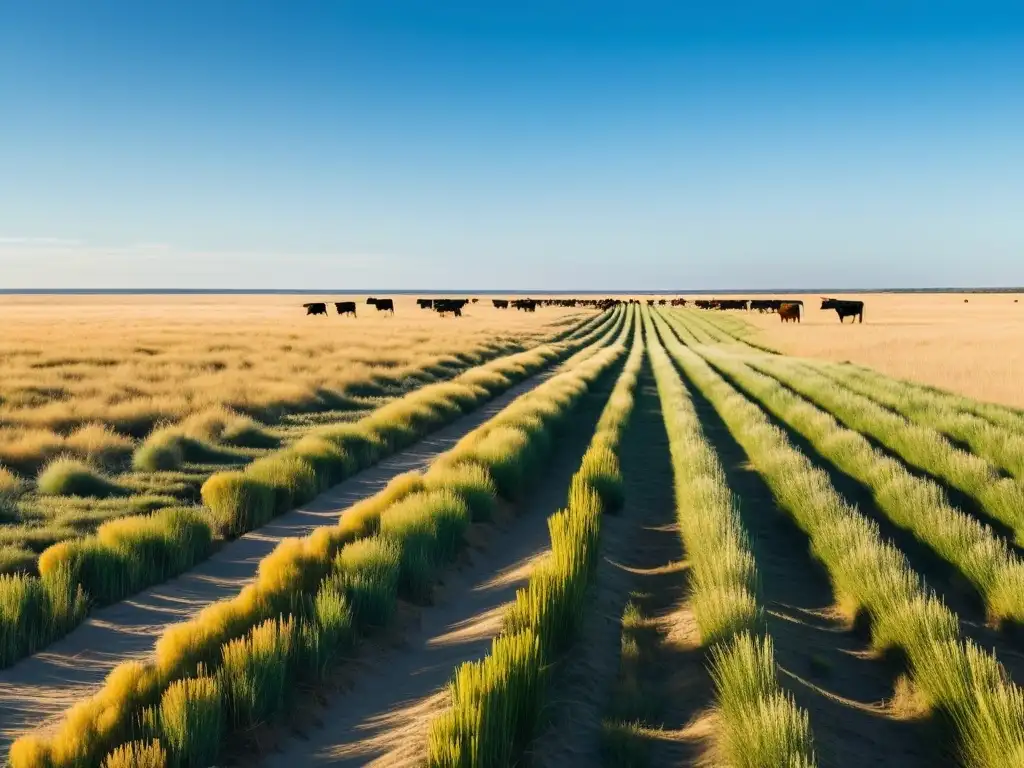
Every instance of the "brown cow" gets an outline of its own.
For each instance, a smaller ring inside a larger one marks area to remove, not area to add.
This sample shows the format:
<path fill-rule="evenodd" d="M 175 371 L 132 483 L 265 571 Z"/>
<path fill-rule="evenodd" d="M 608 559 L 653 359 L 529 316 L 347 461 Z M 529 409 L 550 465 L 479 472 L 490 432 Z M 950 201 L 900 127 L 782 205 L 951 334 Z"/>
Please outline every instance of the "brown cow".
<path fill-rule="evenodd" d="M 781 304 L 778 311 L 782 322 L 787 322 L 794 320 L 799 324 L 801 321 L 800 305 L 796 303 L 787 303 L 789 302 Z"/>

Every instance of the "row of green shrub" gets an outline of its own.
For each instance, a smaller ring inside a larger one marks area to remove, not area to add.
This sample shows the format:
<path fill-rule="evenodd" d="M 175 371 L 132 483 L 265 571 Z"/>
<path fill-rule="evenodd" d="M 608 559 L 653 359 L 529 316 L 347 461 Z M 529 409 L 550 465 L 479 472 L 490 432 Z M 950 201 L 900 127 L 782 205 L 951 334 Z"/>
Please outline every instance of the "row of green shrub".
<path fill-rule="evenodd" d="M 816 371 L 847 388 L 921 425 L 935 429 L 969 446 L 972 451 L 1020 480 L 1024 478 L 1024 420 L 1014 419 L 1017 423 L 1012 427 L 994 423 L 965 409 L 963 403 L 967 398 L 948 395 L 942 396 L 881 375 L 867 375 L 859 369 L 851 366 L 817 362 L 814 366 Z"/>
<path fill-rule="evenodd" d="M 1011 528 L 1018 540 L 1024 542 L 1024 487 L 1016 480 L 1000 476 L 987 461 L 956 447 L 934 428 L 912 422 L 807 366 L 781 358 L 759 357 L 749 359 L 752 366 L 774 378 L 816 405 L 828 411 L 847 427 L 870 437 L 911 464 L 941 479 L 977 500 L 987 514 Z"/>
<path fill-rule="evenodd" d="M 191 620 L 169 627 L 157 642 L 152 662 L 125 662 L 113 670 L 98 693 L 69 710 L 55 732 L 24 736 L 12 746 L 10 757 L 13 768 L 49 768 L 93 764 L 120 743 L 141 742 L 125 749 L 136 752 L 158 738 L 171 764 L 204 764 L 209 751 L 235 723 L 245 722 L 225 690 L 234 684 L 224 679 L 238 666 L 225 663 L 225 649 L 239 642 L 252 644 L 257 630 L 270 622 L 304 636 L 318 639 L 322 622 L 308 608 L 328 600 L 328 589 L 343 597 L 355 631 L 388 621 L 400 593 L 412 601 L 421 598 L 435 568 L 452 557 L 473 514 L 485 515 L 498 491 L 496 476 L 550 444 L 550 434 L 593 377 L 613 363 L 622 350 L 602 346 L 624 330 L 621 311 L 611 324 L 597 327 L 605 335 L 565 362 L 565 370 L 515 402 L 476 431 L 486 436 L 469 435 L 451 451 L 465 454 L 460 462 L 440 460 L 424 474 L 410 473 L 395 478 L 384 490 L 346 510 L 337 526 L 325 526 L 307 537 L 283 540 L 259 565 L 257 578 L 234 598 L 210 605 Z M 307 641 L 290 643 L 286 671 L 297 664 L 309 670 Z M 253 660 L 255 672 L 242 679 L 250 688 L 250 699 L 267 695 L 277 702 L 273 689 L 255 694 L 263 672 Z M 489 452 L 471 460 L 467 450 L 486 444 Z M 352 439 L 350 457 L 358 448 L 379 445 Z M 541 352 L 533 359 L 550 360 L 550 353 Z M 329 659 L 317 668 L 322 676 L 329 666 Z M 476 380 L 489 380 L 479 372 L 469 372 Z M 520 378 L 529 367 L 520 365 Z M 324 641 L 325 654 L 333 646 Z M 500 450 L 503 435 L 507 450 Z"/>
<path fill-rule="evenodd" d="M 1024 692 L 1009 681 L 1008 674 L 995 657 L 960 636 L 958 618 L 929 591 L 920 576 L 912 570 L 901 552 L 881 538 L 878 529 L 836 492 L 826 474 L 790 445 L 784 432 L 770 423 L 760 407 L 742 396 L 702 358 L 713 353 L 688 332 L 689 322 L 673 314 L 670 322 L 692 349 L 679 345 L 669 350 L 679 365 L 713 405 L 771 489 L 781 507 L 788 511 L 810 539 L 812 551 L 829 573 L 840 607 L 851 617 L 862 611 L 870 620 L 872 643 L 878 652 L 899 649 L 908 662 L 912 682 L 923 704 L 944 719 L 966 765 L 1000 768 L 1020 765 L 1024 754 Z M 728 372 L 731 379 L 754 394 L 758 375 L 733 355 L 717 355 L 715 364 Z"/>
<path fill-rule="evenodd" d="M 643 355 L 640 323 L 636 324 L 629 358 L 602 413 L 594 436 L 571 483 L 567 506 L 548 519 L 551 553 L 534 571 L 505 614 L 503 632 L 493 640 L 491 652 L 481 660 L 461 664 L 449 686 L 452 705 L 430 725 L 427 764 L 440 767 L 483 768 L 515 765 L 534 734 L 545 703 L 549 670 L 573 640 L 584 613 L 586 592 L 597 562 L 602 513 L 617 510 L 624 500 L 617 449 L 633 408 L 635 387 Z"/>
<path fill-rule="evenodd" d="M 689 567 L 689 595 L 702 645 L 711 652 L 711 668 L 716 690 L 716 705 L 722 719 L 714 742 L 720 761 L 736 768 L 761 768 L 765 766 L 814 766 L 815 758 L 808 715 L 778 683 L 773 649 L 759 601 L 756 565 L 743 524 L 722 466 L 712 446 L 707 441 L 693 402 L 664 347 L 676 357 L 680 341 L 648 313 L 648 347 L 661 401 L 673 467 L 677 520 Z"/>
<path fill-rule="evenodd" d="M 743 371 L 742 386 L 762 402 L 765 408 L 784 421 L 811 443 L 819 453 L 848 475 L 871 490 L 877 507 L 895 524 L 907 531 L 960 572 L 978 592 L 992 621 L 1024 622 L 1024 564 L 1011 550 L 1008 544 L 988 526 L 950 504 L 942 488 L 930 480 L 910 473 L 901 463 L 875 448 L 858 432 L 844 428 L 832 415 L 794 394 L 775 379 L 757 370 L 757 366 Z M 724 359 L 709 355 L 712 362 L 732 375 L 735 369 Z"/>
<path fill-rule="evenodd" d="M 830 413 L 790 390 L 796 390 L 793 379 L 805 373 L 785 375 L 779 372 L 784 361 L 773 359 L 769 366 L 763 357 L 747 356 L 738 370 L 744 373 L 741 385 L 768 410 L 808 440 L 820 454 L 844 472 L 871 490 L 877 506 L 893 523 L 907 531 L 959 571 L 977 591 L 993 622 L 1024 623 L 1024 564 L 1004 540 L 988 526 L 950 504 L 942 488 L 930 480 L 912 474 L 901 463 L 875 448 L 860 433 L 842 426 Z M 713 364 L 732 375 L 736 370 L 732 364 L 734 358 L 708 350 L 707 355 Z M 805 375 L 809 383 L 800 386 L 827 387 L 829 381 L 808 370 Z M 842 398 L 841 391 L 828 400 Z M 866 400 L 859 396 L 855 402 Z"/>

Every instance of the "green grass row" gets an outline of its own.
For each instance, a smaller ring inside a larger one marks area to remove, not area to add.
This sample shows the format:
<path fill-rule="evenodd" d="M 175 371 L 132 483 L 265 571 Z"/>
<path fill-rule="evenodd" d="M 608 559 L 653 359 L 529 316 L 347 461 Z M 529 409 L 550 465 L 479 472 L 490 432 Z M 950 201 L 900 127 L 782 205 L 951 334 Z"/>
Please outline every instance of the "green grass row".
<path fill-rule="evenodd" d="M 751 356 L 746 362 L 756 369 L 770 376 L 833 415 L 848 428 L 870 437 L 911 464 L 946 482 L 977 500 L 986 514 L 1010 528 L 1018 542 L 1024 542 L 1024 486 L 1014 479 L 1001 476 L 988 461 L 955 446 L 935 428 L 912 422 L 830 378 L 820 374 L 812 367 L 781 357 Z"/>
<path fill-rule="evenodd" d="M 689 567 L 690 598 L 702 645 L 709 650 L 721 726 L 715 740 L 720 761 L 736 768 L 761 768 L 765 766 L 812 766 L 815 760 L 808 715 L 782 689 L 777 678 L 772 645 L 758 598 L 758 580 L 755 561 L 737 508 L 718 457 L 706 439 L 692 401 L 665 348 L 678 355 L 679 340 L 657 327 L 648 312 L 646 317 L 648 346 L 667 428 L 673 469 L 677 520 Z"/>
<path fill-rule="evenodd" d="M 872 643 L 879 652 L 899 649 L 907 660 L 911 680 L 924 707 L 944 720 L 965 765 L 989 768 L 1011 768 L 1024 762 L 1024 692 L 1012 683 L 996 658 L 960 636 L 957 618 L 927 588 L 900 551 L 882 539 L 876 527 L 837 493 L 826 475 L 790 444 L 784 432 L 771 424 L 759 406 L 743 397 L 702 358 L 708 348 L 679 346 L 669 350 L 687 376 L 711 402 L 773 492 L 780 506 L 789 512 L 811 541 L 812 551 L 828 571 L 840 606 L 851 616 L 863 611 L 870 619 Z M 734 362 L 735 378 L 742 383 L 753 380 L 758 374 Z M 674 317 L 673 322 L 688 343 L 686 324 Z"/>
<path fill-rule="evenodd" d="M 910 386 L 903 382 L 880 375 L 866 375 L 861 369 L 850 366 L 806 360 L 805 364 L 850 390 L 862 395 L 920 425 L 932 428 L 968 445 L 972 451 L 1020 480 L 1024 478 L 1024 419 L 1014 427 L 999 425 L 964 408 L 961 402 L 968 399 L 954 396 L 942 396 Z"/>
<path fill-rule="evenodd" d="M 623 487 L 618 454 L 619 445 L 634 406 L 634 392 L 643 357 L 641 326 L 636 322 L 630 354 L 598 422 L 595 434 L 571 482 L 567 506 L 548 519 L 551 544 L 550 555 L 536 568 L 505 614 L 502 633 L 494 639 L 491 652 L 480 661 L 466 662 L 458 668 L 449 687 L 451 706 L 430 724 L 426 764 L 440 768 L 499 768 L 516 764 L 537 730 L 545 704 L 551 668 L 574 640 L 586 606 L 586 596 L 597 562 L 602 513 L 617 511 L 623 502 Z"/>
<path fill-rule="evenodd" d="M 841 367 L 844 373 L 851 373 L 869 382 L 879 381 L 896 383 L 910 396 L 924 404 L 925 401 L 941 408 L 951 407 L 956 410 L 975 415 L 1012 432 L 1024 431 L 1024 411 L 1008 406 L 980 401 L 921 383 L 887 377 L 870 368 L 852 363 L 844 363 Z"/>
<path fill-rule="evenodd" d="M 322 491 L 475 408 L 528 377 L 568 357 L 573 352 L 618 331 L 625 321 L 621 308 L 602 317 L 587 333 L 559 346 L 541 346 L 470 370 L 451 381 L 428 386 L 380 408 L 355 424 L 319 429 L 293 444 L 253 462 L 243 470 L 215 473 L 201 488 L 205 509 L 173 508 L 150 515 L 120 518 L 102 525 L 96 535 L 61 542 L 45 550 L 39 558 L 39 577 L 20 575 L 0 577 L 0 668 L 7 666 L 67 633 L 84 618 L 86 603 L 109 604 L 180 573 L 208 557 L 215 536 L 234 537 L 265 524 L 275 516 L 313 499 Z M 69 575 L 75 590 L 73 599 L 48 584 L 63 585 Z M 60 613 L 73 607 L 71 615 Z"/>
<path fill-rule="evenodd" d="M 539 474 L 553 433 L 591 381 L 621 357 L 627 326 L 617 321 L 604 337 L 567 360 L 562 372 L 520 398 L 461 441 L 424 474 L 410 472 L 393 480 L 384 490 L 347 510 L 337 525 L 322 528 L 307 537 L 284 540 L 260 563 L 256 580 L 234 598 L 210 605 L 191 620 L 168 627 L 157 642 L 153 660 L 124 662 L 112 671 L 99 692 L 70 709 L 54 732 L 24 736 L 10 748 L 12 768 L 61 768 L 96 763 L 113 749 L 143 750 L 142 743 L 124 749 L 127 742 L 159 740 L 171 765 L 209 765 L 225 735 L 278 712 L 289 691 L 275 686 L 283 673 L 286 684 L 323 675 L 358 632 L 388 622 L 399 594 L 416 601 L 430 585 L 433 570 L 454 556 L 471 518 L 485 518 L 498 492 L 514 497 Z M 249 715 L 232 691 L 243 691 Z"/>
<path fill-rule="evenodd" d="M 747 359 L 718 353 L 710 348 L 701 348 L 701 352 L 716 367 L 727 374 L 747 393 L 758 400 L 764 408 L 805 438 L 827 460 L 871 491 L 877 507 L 895 524 L 913 535 L 961 573 L 979 594 L 992 621 L 1024 622 L 1024 564 L 1011 551 L 1007 543 L 987 526 L 949 504 L 943 489 L 930 480 L 913 475 L 899 462 L 873 447 L 860 433 L 843 427 L 832 415 L 784 387 L 775 379 L 750 367 Z M 671 325 L 685 334 L 687 328 L 672 318 Z"/>
<path fill-rule="evenodd" d="M 967 444 L 973 452 L 994 466 L 1009 472 L 1018 479 L 1024 479 L 1024 415 L 1014 409 L 982 402 L 929 387 L 888 377 L 862 366 L 789 358 L 776 358 L 765 361 L 802 370 L 810 368 L 858 395 L 868 398 L 880 407 L 897 413 L 918 426 L 932 429 L 939 433 L 938 439 L 945 435 Z M 736 318 L 714 318 L 704 316 L 692 319 L 723 332 L 722 339 L 761 349 L 758 345 L 751 343 L 739 327 L 745 324 Z M 964 491 L 971 494 L 993 481 L 991 472 L 973 460 Z M 934 462 L 960 464 L 962 457 L 949 455 L 950 448 L 941 444 L 937 450 L 931 450 Z M 996 503 L 1004 508 L 1014 508 L 1016 499 Z M 886 426 L 893 427 L 898 423 L 889 418 Z M 937 437 L 929 436 L 927 442 L 934 443 Z M 1024 517 L 1024 511 L 1017 511 L 1017 518 Z"/>

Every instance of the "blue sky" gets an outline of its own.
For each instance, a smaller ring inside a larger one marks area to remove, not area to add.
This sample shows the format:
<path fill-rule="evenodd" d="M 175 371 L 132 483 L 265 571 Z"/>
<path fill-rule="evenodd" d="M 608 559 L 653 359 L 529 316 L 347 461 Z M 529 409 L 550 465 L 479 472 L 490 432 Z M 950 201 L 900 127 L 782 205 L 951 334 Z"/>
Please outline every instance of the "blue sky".
<path fill-rule="evenodd" d="M 150 287 L 639 290 L 992 286 L 1024 285 L 1024 5 L 1008 3 L 913 1 L 699 3 L 612 2 L 322 2 L 1 0 L 0 5 L 0 288 Z"/>

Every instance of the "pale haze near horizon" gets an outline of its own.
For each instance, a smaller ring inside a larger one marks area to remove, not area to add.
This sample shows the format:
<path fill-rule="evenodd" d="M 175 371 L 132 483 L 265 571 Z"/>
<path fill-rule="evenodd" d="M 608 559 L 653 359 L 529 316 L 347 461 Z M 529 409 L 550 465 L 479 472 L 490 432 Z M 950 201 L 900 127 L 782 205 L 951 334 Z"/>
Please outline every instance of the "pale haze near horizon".
<path fill-rule="evenodd" d="M 0 20 L 0 288 L 145 288 L 512 290 L 675 290 L 978 287 L 1024 286 L 1024 12 L 1008 4 L 867 2 L 815 10 L 811 4 L 727 3 L 712 11 L 690 11 L 662 3 L 567 5 L 554 13 L 544 4 L 423 6 L 417 3 L 339 4 L 55 2 L 7 2 Z"/>

